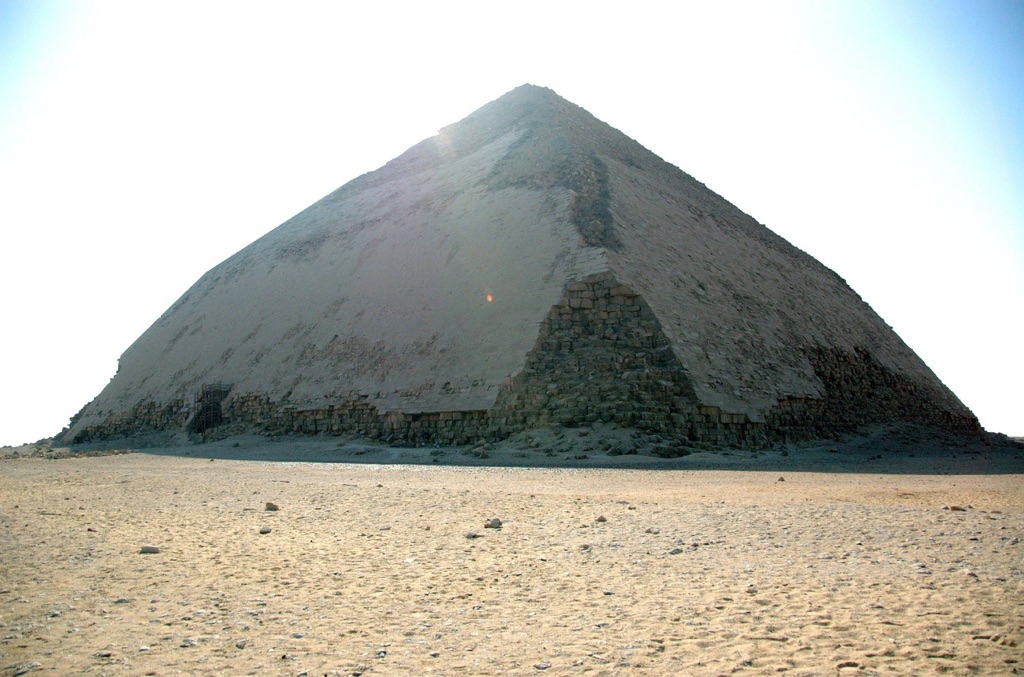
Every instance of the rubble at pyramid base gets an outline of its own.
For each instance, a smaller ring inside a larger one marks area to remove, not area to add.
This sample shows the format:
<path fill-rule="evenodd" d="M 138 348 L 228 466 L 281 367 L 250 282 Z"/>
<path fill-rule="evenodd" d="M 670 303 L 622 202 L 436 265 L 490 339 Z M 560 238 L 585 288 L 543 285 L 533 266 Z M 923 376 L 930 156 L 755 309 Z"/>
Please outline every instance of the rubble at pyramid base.
<path fill-rule="evenodd" d="M 687 372 L 676 357 L 654 314 L 641 297 L 606 272 L 570 284 L 559 303 L 551 309 L 522 371 L 507 382 L 489 410 L 403 412 L 378 410 L 370 394 L 340 395 L 309 403 L 275 401 L 262 392 L 227 393 L 226 386 L 206 387 L 193 401 L 141 402 L 128 411 L 110 415 L 102 425 L 87 427 L 67 442 L 79 443 L 164 432 L 186 431 L 210 440 L 246 432 L 266 434 L 356 435 L 396 445 L 462 445 L 501 440 L 517 433 L 554 426 L 579 427 L 606 424 L 632 429 L 667 440 L 669 450 L 732 448 L 760 449 L 784 442 L 833 438 L 872 426 L 908 422 L 949 433 L 975 435 L 982 431 L 976 418 L 942 410 L 916 383 L 882 366 L 867 350 L 809 347 L 804 350 L 823 386 L 824 397 L 794 397 L 782 399 L 759 416 L 730 412 L 699 402 Z M 207 391 L 217 393 L 212 413 Z"/>

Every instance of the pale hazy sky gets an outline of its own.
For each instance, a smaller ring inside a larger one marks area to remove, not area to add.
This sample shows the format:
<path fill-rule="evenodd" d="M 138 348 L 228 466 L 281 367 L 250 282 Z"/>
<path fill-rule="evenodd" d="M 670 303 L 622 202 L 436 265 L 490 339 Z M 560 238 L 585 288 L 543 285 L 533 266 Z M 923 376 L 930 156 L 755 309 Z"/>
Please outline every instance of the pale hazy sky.
<path fill-rule="evenodd" d="M 0 1 L 0 445 L 55 435 L 114 375 L 119 355 L 207 270 L 335 188 L 387 161 L 521 83 L 546 85 L 675 164 L 844 277 L 991 430 L 1024 436 L 1024 1 L 662 2 L 210 2 Z"/>

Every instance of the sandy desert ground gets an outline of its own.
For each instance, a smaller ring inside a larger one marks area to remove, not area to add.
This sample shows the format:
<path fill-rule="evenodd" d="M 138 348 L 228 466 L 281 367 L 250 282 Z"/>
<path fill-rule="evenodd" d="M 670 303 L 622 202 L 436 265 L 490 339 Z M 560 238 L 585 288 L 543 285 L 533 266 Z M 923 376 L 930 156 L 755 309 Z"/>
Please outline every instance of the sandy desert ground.
<path fill-rule="evenodd" d="M 569 674 L 749 675 L 1016 674 L 1024 670 L 1024 448 L 1012 444 L 936 449 L 930 454 L 864 443 L 759 453 L 697 454 L 673 461 L 640 456 L 574 458 L 536 449 L 445 450 L 397 450 L 331 440 L 268 440 L 244 436 L 211 444 L 90 457 L 45 449 L 6 450 L 0 465 L 0 675 L 126 674 L 400 675 Z M 552 467 L 515 467 L 537 461 Z"/>

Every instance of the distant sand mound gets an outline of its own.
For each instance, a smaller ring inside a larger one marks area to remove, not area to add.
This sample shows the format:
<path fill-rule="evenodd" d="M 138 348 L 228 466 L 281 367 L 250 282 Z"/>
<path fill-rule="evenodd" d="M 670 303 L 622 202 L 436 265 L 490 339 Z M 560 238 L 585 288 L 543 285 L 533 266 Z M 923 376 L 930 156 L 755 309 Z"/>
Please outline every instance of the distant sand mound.
<path fill-rule="evenodd" d="M 586 426 L 599 422 L 656 433 L 695 446 L 763 446 L 774 441 L 832 436 L 870 425 L 905 422 L 960 432 L 980 431 L 976 418 L 842 279 L 683 172 L 550 90 L 524 84 L 376 170 L 340 188 L 208 272 L 124 353 L 112 382 L 74 418 L 63 440 L 75 442 L 171 430 L 210 433 L 239 430 L 366 435 L 395 442 L 467 443 L 551 425 Z"/>

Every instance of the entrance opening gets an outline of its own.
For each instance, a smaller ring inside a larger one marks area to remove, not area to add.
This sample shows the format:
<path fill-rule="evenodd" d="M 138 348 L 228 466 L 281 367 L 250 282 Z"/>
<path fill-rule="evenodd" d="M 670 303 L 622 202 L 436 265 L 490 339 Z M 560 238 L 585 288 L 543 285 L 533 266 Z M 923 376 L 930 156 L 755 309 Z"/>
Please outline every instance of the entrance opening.
<path fill-rule="evenodd" d="M 193 416 L 188 426 L 189 433 L 202 433 L 223 423 L 223 417 L 221 405 L 228 395 L 232 386 L 228 384 L 204 384 L 195 396 Z"/>

